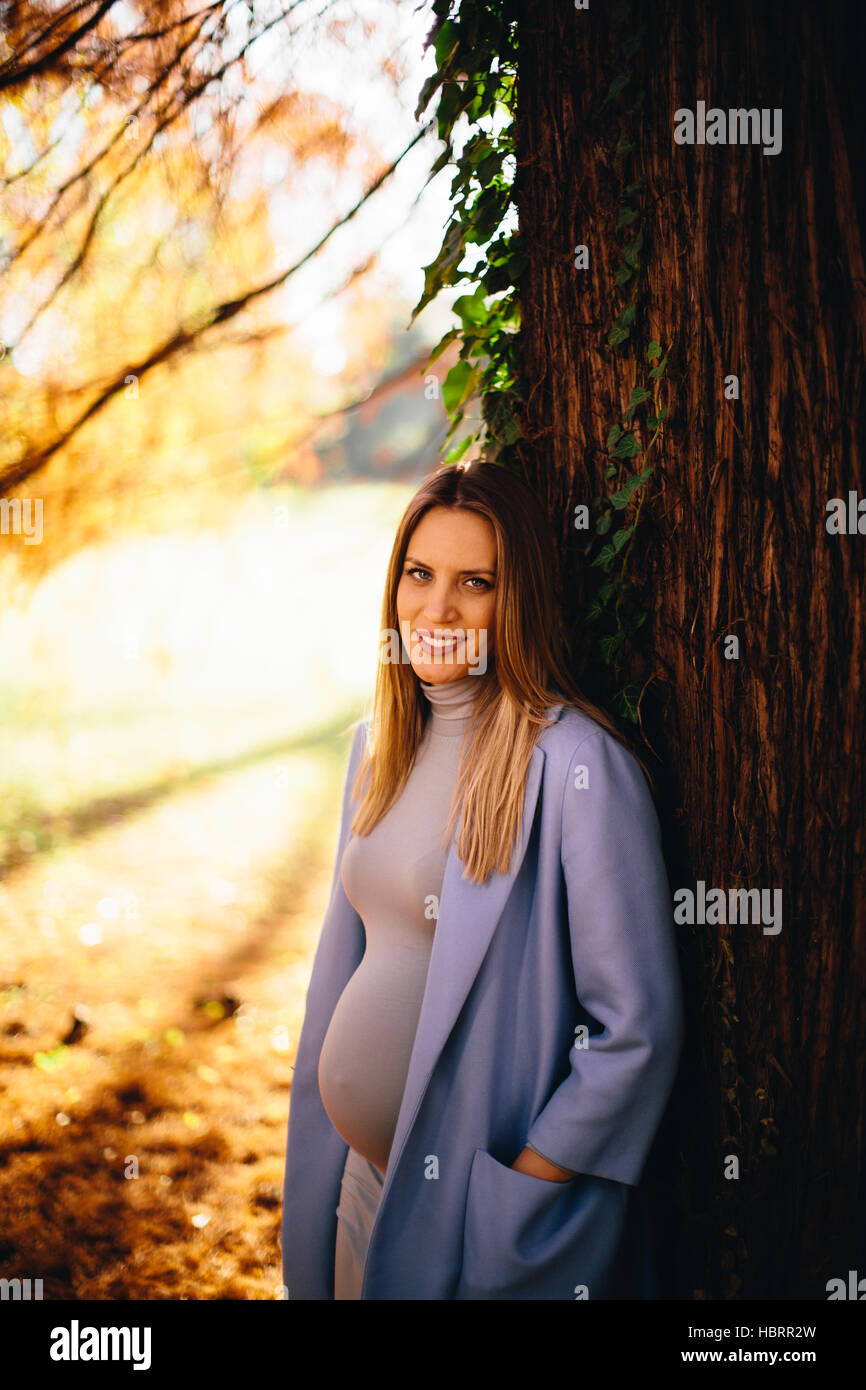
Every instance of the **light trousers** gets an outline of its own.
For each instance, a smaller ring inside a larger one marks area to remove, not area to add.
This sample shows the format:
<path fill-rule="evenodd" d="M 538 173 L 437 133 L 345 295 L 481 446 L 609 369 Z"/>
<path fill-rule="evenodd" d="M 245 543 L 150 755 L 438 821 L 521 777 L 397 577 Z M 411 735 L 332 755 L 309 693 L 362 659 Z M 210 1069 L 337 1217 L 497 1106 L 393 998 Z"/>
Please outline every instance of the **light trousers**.
<path fill-rule="evenodd" d="M 371 1232 L 378 1208 L 384 1181 L 383 1176 L 373 1164 L 349 1147 L 342 1179 L 339 1202 L 336 1212 L 338 1218 L 335 1254 L 334 1300 L 360 1300 L 366 1255 Z"/>
<path fill-rule="evenodd" d="M 599 1239 L 610 1244 L 608 1255 L 614 1286 L 603 1296 L 624 1299 L 657 1299 L 661 1296 L 652 1244 L 646 1195 L 642 1188 L 628 1188 L 627 1193 L 627 1216 L 624 1237 L 617 1220 L 612 1219 L 611 1201 L 616 1197 L 616 1209 L 620 1207 L 617 1182 L 580 1174 L 576 1180 L 587 1188 L 587 1202 L 597 1209 L 596 1225 Z M 350 1147 L 345 1162 L 337 1214 L 334 1291 L 334 1300 L 360 1300 L 369 1240 L 380 1202 L 384 1177 L 374 1165 Z"/>

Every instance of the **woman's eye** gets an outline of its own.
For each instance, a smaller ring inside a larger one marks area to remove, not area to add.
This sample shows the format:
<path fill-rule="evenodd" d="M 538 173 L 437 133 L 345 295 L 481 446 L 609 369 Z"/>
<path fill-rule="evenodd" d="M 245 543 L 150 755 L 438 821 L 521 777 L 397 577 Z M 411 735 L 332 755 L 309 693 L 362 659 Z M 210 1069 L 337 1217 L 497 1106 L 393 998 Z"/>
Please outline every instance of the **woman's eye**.
<path fill-rule="evenodd" d="M 481 585 L 481 589 L 475 592 L 482 592 L 493 587 L 492 583 L 480 576 L 469 576 L 466 581 L 469 585 Z M 419 567 L 414 567 L 406 570 L 405 573 L 412 577 L 419 575 L 429 575 L 429 572 Z"/>

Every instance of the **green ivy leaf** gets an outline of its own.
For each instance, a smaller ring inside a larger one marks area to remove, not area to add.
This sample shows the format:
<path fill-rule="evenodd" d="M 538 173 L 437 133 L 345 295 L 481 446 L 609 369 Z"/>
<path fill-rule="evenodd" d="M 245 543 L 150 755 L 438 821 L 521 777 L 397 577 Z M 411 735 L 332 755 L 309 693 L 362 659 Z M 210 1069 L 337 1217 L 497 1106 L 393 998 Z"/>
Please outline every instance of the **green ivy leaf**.
<path fill-rule="evenodd" d="M 451 284 L 458 273 L 457 268 L 465 253 L 464 230 L 459 220 L 453 218 L 446 230 L 442 246 L 435 260 L 425 268 L 425 288 L 420 300 L 411 313 L 410 324 L 422 310 L 446 284 Z"/>
<path fill-rule="evenodd" d="M 465 242 L 475 244 L 484 244 L 489 242 L 504 216 L 510 201 L 510 190 L 505 190 L 493 185 L 482 190 L 468 212 L 469 225 L 465 233 Z"/>
<path fill-rule="evenodd" d="M 622 689 L 616 692 L 613 698 L 612 703 L 616 713 L 636 724 L 639 722 L 639 714 L 637 702 L 640 698 L 640 685 L 636 682 L 631 682 Z"/>
<path fill-rule="evenodd" d="M 445 148 L 442 152 L 436 159 L 431 167 L 431 177 L 446 167 L 451 160 L 452 151 L 447 144 Z"/>
<path fill-rule="evenodd" d="M 640 446 L 634 434 L 630 433 L 625 433 L 613 450 L 613 456 L 619 459 L 628 459 L 640 453 Z"/>
<path fill-rule="evenodd" d="M 606 636 L 599 639 L 599 646 L 605 661 L 609 663 L 621 645 L 625 637 L 625 633 L 621 631 L 611 636 Z"/>
<path fill-rule="evenodd" d="M 641 45 L 642 39 L 647 27 L 646 24 L 642 24 L 632 35 L 628 36 L 621 46 L 621 50 L 626 60 L 629 60 L 634 57 Z"/>
<path fill-rule="evenodd" d="M 652 397 L 652 393 L 648 389 L 641 387 L 635 387 L 632 391 L 630 400 L 628 405 L 623 413 L 622 419 L 632 419 L 638 407 Z"/>
<path fill-rule="evenodd" d="M 489 264 L 487 269 L 483 272 L 481 279 L 486 291 L 490 294 L 495 294 L 511 288 L 516 278 L 513 270 L 506 262 L 496 264 Z"/>
<path fill-rule="evenodd" d="M 608 543 L 602 549 L 596 557 L 591 563 L 591 567 L 606 567 L 614 557 L 615 553 L 613 546 Z"/>
<path fill-rule="evenodd" d="M 477 371 L 466 360 L 457 362 L 449 371 L 443 384 L 442 391 L 443 402 L 449 414 L 456 410 L 470 395 L 474 385 Z"/>
<path fill-rule="evenodd" d="M 516 418 L 512 415 L 506 422 L 503 431 L 503 440 L 506 445 L 511 445 L 515 443 L 517 439 L 522 438 L 522 431 Z"/>
<path fill-rule="evenodd" d="M 623 248 L 623 257 L 627 265 L 636 268 L 638 262 L 640 250 L 643 244 L 643 232 L 641 229 L 637 234 L 633 241 Z"/>
<path fill-rule="evenodd" d="M 473 442 L 477 441 L 477 433 L 467 436 L 444 455 L 442 460 L 444 464 L 456 463 L 464 456 Z"/>
<path fill-rule="evenodd" d="M 437 71 L 428 77 L 422 86 L 414 114 L 416 120 L 420 120 L 422 115 L 432 96 L 442 82 L 441 72 Z M 445 151 L 450 154 L 450 150 Z"/>
<path fill-rule="evenodd" d="M 441 140 L 447 140 L 450 129 L 462 108 L 463 92 L 459 84 L 453 81 L 446 81 L 443 86 L 436 114 L 438 123 L 438 135 Z"/>
<path fill-rule="evenodd" d="M 662 424 L 668 413 L 668 408 L 664 407 L 659 413 L 658 415 L 651 415 L 647 417 L 647 424 L 652 430 L 656 430 Z"/>
<path fill-rule="evenodd" d="M 630 503 L 633 486 L 626 485 L 617 492 L 611 495 L 611 502 L 614 508 L 618 510 L 622 510 Z"/>
<path fill-rule="evenodd" d="M 607 102 L 616 98 L 623 90 L 630 80 L 630 72 L 618 74 L 611 83 L 606 97 L 602 105 L 608 104 Z"/>
<path fill-rule="evenodd" d="M 489 312 L 486 302 L 486 297 L 484 289 L 480 287 L 472 294 L 461 295 L 454 301 L 453 308 L 460 318 L 465 330 L 483 325 L 487 320 Z"/>
<path fill-rule="evenodd" d="M 485 186 L 492 182 L 495 176 L 501 172 L 502 162 L 501 156 L 494 151 L 484 159 L 477 167 L 475 171 L 475 176 L 481 185 Z"/>
<path fill-rule="evenodd" d="M 430 355 L 429 361 L 429 365 L 432 365 L 452 341 L 453 341 L 459 336 L 459 332 L 456 328 L 447 331 L 433 349 Z"/>
<path fill-rule="evenodd" d="M 447 19 L 441 27 L 434 42 L 434 50 L 437 68 L 441 69 L 453 56 L 459 43 L 459 34 L 456 25 Z"/>
<path fill-rule="evenodd" d="M 651 363 L 661 356 L 662 351 L 661 346 L 656 340 L 652 340 L 649 345 L 647 351 L 647 360 Z"/>
<path fill-rule="evenodd" d="M 622 510 L 629 504 L 636 489 L 647 482 L 652 473 L 652 467 L 648 467 L 639 475 L 632 476 L 616 493 L 611 495 L 610 502 L 615 509 Z"/>
<path fill-rule="evenodd" d="M 487 135 L 483 134 L 478 134 L 469 139 L 464 146 L 462 159 L 467 161 L 471 168 L 476 166 L 492 153 L 493 147 Z"/>
<path fill-rule="evenodd" d="M 638 216 L 638 211 L 627 205 L 623 205 L 620 209 L 615 230 L 619 230 L 623 227 L 627 226 L 634 222 Z"/>

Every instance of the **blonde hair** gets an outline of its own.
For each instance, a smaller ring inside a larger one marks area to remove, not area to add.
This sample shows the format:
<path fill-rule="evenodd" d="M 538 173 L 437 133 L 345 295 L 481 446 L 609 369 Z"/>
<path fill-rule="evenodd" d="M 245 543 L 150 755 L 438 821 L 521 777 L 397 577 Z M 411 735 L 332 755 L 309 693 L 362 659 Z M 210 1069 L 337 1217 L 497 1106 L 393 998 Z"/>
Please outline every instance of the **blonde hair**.
<path fill-rule="evenodd" d="M 472 677 L 477 683 L 472 718 L 463 743 L 455 789 L 442 847 L 447 847 L 457 815 L 462 811 L 457 851 L 469 877 L 483 883 L 494 870 L 506 873 L 520 836 L 526 773 L 540 730 L 550 724 L 547 707 L 561 702 L 581 710 L 627 747 L 611 718 L 581 694 L 566 669 L 560 616 L 551 578 L 552 538 L 545 513 L 532 491 L 516 474 L 485 460 L 462 466 L 442 466 L 427 478 L 411 499 L 399 523 L 387 571 L 381 619 L 383 632 L 398 631 L 396 596 L 410 539 L 422 516 L 434 506 L 471 511 L 489 520 L 497 539 L 494 640 L 486 673 Z M 412 769 L 430 706 L 408 661 L 379 661 L 375 685 L 369 735 L 350 795 L 362 799 L 349 829 L 356 835 L 368 835 L 398 798 Z M 637 758 L 651 786 L 649 772 Z"/>

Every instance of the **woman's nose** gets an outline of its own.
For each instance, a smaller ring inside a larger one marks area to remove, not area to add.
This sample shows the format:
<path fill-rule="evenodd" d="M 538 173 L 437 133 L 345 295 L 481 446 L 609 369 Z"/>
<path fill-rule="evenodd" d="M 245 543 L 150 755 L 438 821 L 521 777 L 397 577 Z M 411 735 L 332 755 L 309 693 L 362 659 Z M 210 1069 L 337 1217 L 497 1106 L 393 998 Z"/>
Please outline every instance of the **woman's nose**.
<path fill-rule="evenodd" d="M 452 592 L 448 588 L 428 593 L 427 609 L 430 618 L 439 621 L 449 621 L 454 619 L 455 615 L 459 614 L 459 607 Z"/>

